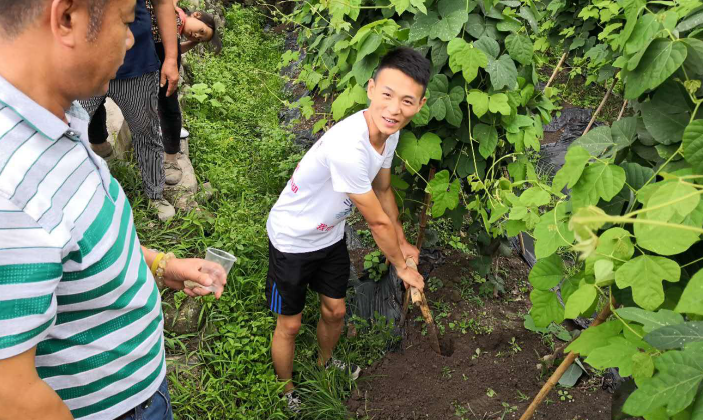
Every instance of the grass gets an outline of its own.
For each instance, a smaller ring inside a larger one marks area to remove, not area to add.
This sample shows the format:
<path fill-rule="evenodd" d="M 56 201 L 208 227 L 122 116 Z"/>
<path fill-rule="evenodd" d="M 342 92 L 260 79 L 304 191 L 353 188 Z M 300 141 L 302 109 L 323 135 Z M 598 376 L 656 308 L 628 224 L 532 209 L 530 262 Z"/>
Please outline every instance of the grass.
<path fill-rule="evenodd" d="M 280 394 L 282 386 L 275 377 L 270 358 L 270 341 L 276 320 L 266 308 L 264 289 L 268 261 L 265 222 L 268 214 L 302 154 L 293 143 L 290 134 L 279 126 L 278 113 L 282 105 L 278 97 L 284 84 L 276 72 L 284 41 L 279 36 L 263 33 L 261 17 L 253 10 L 234 5 L 227 11 L 222 54 L 217 57 L 187 56 L 195 87 L 186 97 L 183 119 L 190 132 L 190 155 L 199 183 L 210 182 L 216 192 L 209 202 L 200 202 L 201 212 L 180 213 L 168 223 L 158 223 L 154 210 L 147 207 L 138 171 L 133 160 L 112 163 L 112 170 L 132 200 L 135 222 L 142 244 L 152 248 L 171 251 L 182 257 L 203 256 L 208 245 L 232 251 L 238 258 L 223 296 L 218 302 L 212 297 L 202 298 L 204 304 L 201 316 L 205 325 L 197 334 L 181 335 L 166 332 L 167 355 L 185 355 L 197 365 L 189 370 L 178 370 L 168 374 L 174 413 L 177 419 L 221 419 L 272 420 L 289 418 Z M 303 316 L 304 325 L 298 338 L 294 375 L 306 400 L 303 419 L 341 419 L 347 414 L 343 405 L 353 386 L 346 376 L 322 371 L 315 366 L 316 350 L 315 328 L 319 313 L 317 297 L 310 295 Z M 357 338 L 341 337 L 337 357 L 365 366 L 381 358 L 391 341 L 390 326 L 382 322 L 358 326 Z M 181 302 L 184 296 L 181 291 L 175 295 L 175 302 Z M 195 98 L 194 92 L 206 95 Z"/>

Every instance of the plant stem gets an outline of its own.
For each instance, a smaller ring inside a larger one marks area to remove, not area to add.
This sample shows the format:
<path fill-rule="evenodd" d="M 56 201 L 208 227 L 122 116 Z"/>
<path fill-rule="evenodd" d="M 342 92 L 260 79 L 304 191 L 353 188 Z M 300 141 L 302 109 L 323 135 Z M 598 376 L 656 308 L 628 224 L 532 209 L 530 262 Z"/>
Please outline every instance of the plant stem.
<path fill-rule="evenodd" d="M 567 57 L 568 53 L 564 52 L 560 59 L 551 76 L 544 88 L 543 91 L 550 86 L 553 81 L 555 78 L 560 68 Z"/>
<path fill-rule="evenodd" d="M 595 121 L 598 115 L 607 101 L 614 87 L 617 82 L 617 74 L 613 76 L 613 81 L 610 87 L 607 91 L 605 95 L 593 115 L 590 121 L 582 135 L 584 135 L 588 133 Z"/>
<path fill-rule="evenodd" d="M 703 234 L 703 229 L 697 227 L 658 221 L 654 220 L 638 219 L 633 219 L 623 216 L 591 216 L 583 217 L 575 216 L 571 219 L 574 223 L 583 224 L 597 222 L 628 223 L 635 223 L 658 226 L 668 227 L 674 229 L 685 230 Z"/>

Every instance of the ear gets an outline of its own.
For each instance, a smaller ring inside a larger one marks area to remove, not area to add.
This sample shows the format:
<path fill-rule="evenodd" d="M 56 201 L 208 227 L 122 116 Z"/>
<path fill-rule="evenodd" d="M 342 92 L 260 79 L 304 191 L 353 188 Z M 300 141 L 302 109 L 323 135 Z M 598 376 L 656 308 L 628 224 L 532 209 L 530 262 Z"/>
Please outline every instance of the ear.
<path fill-rule="evenodd" d="M 428 97 L 424 96 L 423 97 L 419 102 L 418 112 L 426 102 Z"/>
<path fill-rule="evenodd" d="M 367 86 L 367 96 L 369 100 L 373 100 L 372 99 L 375 89 L 375 81 L 372 77 L 371 79 L 369 79 Z"/>
<path fill-rule="evenodd" d="M 198 19 L 200 19 L 202 16 L 201 12 L 197 11 L 193 13 L 192 16 Z"/>
<path fill-rule="evenodd" d="M 57 41 L 65 47 L 74 48 L 77 43 L 78 32 L 76 27 L 78 6 L 76 1 L 72 0 L 52 0 L 50 6 L 50 25 L 51 31 Z"/>

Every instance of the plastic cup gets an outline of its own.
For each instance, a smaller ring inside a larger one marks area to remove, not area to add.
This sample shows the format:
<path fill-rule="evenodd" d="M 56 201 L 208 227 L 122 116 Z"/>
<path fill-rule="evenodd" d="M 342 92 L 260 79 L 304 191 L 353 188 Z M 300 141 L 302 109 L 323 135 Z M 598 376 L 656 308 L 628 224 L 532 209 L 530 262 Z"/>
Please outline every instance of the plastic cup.
<path fill-rule="evenodd" d="M 231 269 L 236 262 L 237 258 L 231 254 L 222 250 L 216 248 L 208 247 L 206 253 L 205 260 L 219 263 L 224 268 L 227 275 L 228 275 Z"/>
<path fill-rule="evenodd" d="M 194 282 L 188 281 L 185 282 L 185 286 L 189 288 L 194 288 L 199 287 L 214 293 L 224 290 L 224 281 L 226 278 L 237 259 L 236 257 L 229 253 L 219 249 L 210 247 L 206 252 L 205 260 L 218 263 L 224 268 L 225 274 L 223 278 L 219 276 L 211 276 L 213 282 L 210 286 L 206 287 Z M 201 272 L 209 274 L 213 274 L 216 273 L 206 268 L 201 268 Z"/>

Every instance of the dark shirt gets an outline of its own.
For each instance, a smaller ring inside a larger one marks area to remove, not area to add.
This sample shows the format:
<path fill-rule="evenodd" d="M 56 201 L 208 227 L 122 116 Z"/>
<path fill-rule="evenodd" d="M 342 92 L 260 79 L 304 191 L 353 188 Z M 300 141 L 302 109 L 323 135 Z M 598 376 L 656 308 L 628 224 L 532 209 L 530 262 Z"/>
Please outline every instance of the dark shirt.
<path fill-rule="evenodd" d="M 150 0 L 137 0 L 135 16 L 135 21 L 129 26 L 132 32 L 135 40 L 134 45 L 126 54 L 123 65 L 119 69 L 115 79 L 124 79 L 136 77 L 159 70 L 160 66 L 160 62 L 156 53 L 151 29 L 152 25 L 151 16 L 147 9 L 145 2 Z"/>

